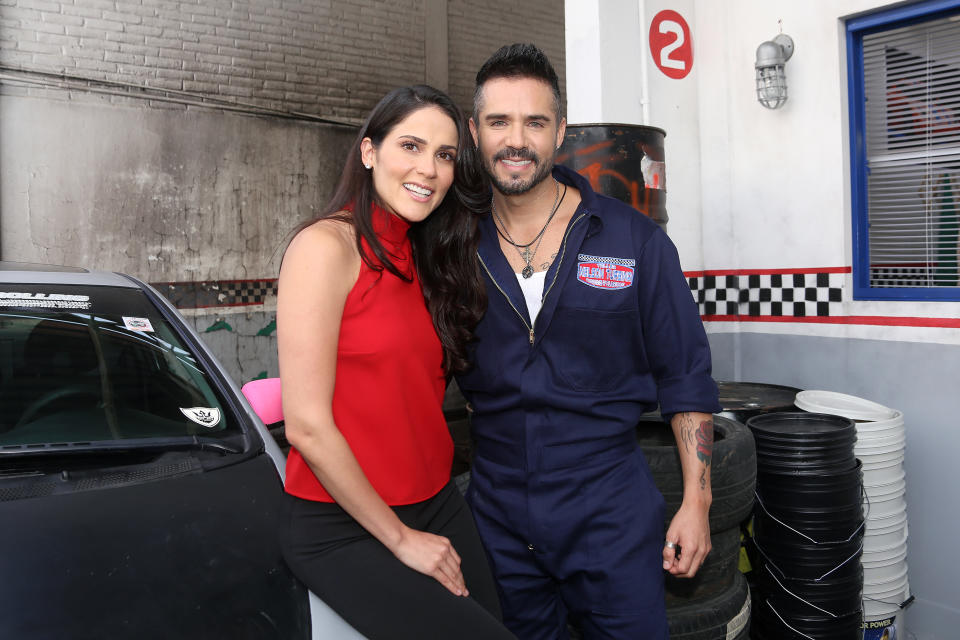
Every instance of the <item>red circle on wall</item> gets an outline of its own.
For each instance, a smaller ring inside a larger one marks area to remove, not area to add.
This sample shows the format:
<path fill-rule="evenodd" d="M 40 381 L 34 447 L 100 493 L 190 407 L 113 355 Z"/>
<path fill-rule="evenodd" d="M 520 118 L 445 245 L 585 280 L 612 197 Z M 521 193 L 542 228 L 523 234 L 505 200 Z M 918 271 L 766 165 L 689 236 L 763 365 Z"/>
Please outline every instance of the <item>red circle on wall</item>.
<path fill-rule="evenodd" d="M 656 65 L 667 76 L 674 79 L 684 78 L 690 71 L 693 65 L 693 51 L 691 33 L 688 25 L 680 14 L 672 10 L 663 10 L 656 14 L 651 22 L 648 39 L 651 54 Z"/>

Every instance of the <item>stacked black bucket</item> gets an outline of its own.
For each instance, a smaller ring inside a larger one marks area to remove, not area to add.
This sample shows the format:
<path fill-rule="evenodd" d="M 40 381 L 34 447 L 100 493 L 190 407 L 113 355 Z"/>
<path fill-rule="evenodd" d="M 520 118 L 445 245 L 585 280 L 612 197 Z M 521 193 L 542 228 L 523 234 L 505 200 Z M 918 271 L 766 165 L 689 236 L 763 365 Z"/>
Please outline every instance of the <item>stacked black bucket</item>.
<path fill-rule="evenodd" d="M 793 638 L 823 640 L 861 640 L 863 574 L 860 562 L 863 540 L 862 475 L 859 461 L 854 456 L 856 429 L 854 421 L 835 415 L 807 413 L 777 413 L 751 417 L 747 423 L 755 438 L 757 454 L 757 498 L 754 511 L 755 583 L 752 635 L 756 640 L 789 640 Z"/>

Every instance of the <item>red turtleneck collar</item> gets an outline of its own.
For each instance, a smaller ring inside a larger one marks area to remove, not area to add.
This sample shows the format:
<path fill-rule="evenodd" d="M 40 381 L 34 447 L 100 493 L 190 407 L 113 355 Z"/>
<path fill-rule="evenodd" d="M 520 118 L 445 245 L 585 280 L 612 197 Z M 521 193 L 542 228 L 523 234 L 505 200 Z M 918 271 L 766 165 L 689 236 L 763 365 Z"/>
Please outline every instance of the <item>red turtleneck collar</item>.
<path fill-rule="evenodd" d="M 371 219 L 374 231 L 381 240 L 388 242 L 394 245 L 400 245 L 406 242 L 407 238 L 407 233 L 410 227 L 410 223 L 404 219 L 388 211 L 377 203 L 371 203 Z"/>

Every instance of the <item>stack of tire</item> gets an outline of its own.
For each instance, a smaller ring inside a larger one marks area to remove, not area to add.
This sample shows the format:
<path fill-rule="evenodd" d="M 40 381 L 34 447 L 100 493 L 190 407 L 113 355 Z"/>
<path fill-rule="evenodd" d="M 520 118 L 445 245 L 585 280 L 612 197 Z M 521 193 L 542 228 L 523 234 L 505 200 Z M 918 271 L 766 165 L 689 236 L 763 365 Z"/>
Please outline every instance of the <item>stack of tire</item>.
<path fill-rule="evenodd" d="M 754 513 L 754 544 L 757 551 L 753 637 L 758 640 L 780 640 L 792 638 L 815 638 L 819 640 L 861 640 L 861 596 L 863 577 L 859 559 L 863 549 L 862 468 L 854 453 L 856 430 L 852 420 L 833 415 L 796 412 L 769 414 L 750 418 L 747 423 L 755 438 L 757 462 L 757 500 Z"/>
<path fill-rule="evenodd" d="M 696 576 L 691 579 L 677 578 L 665 573 L 667 611 L 671 640 L 746 640 L 750 634 L 751 600 L 746 580 L 738 568 L 740 553 L 740 523 L 750 516 L 753 505 L 756 476 L 756 456 L 753 438 L 746 426 L 739 422 L 718 415 L 714 417 L 714 443 L 711 470 L 713 497 L 710 515 L 712 550 Z M 642 420 L 637 429 L 638 442 L 645 456 L 655 481 L 666 501 L 664 531 L 682 503 L 683 483 L 678 450 L 671 427 L 657 415 Z"/>

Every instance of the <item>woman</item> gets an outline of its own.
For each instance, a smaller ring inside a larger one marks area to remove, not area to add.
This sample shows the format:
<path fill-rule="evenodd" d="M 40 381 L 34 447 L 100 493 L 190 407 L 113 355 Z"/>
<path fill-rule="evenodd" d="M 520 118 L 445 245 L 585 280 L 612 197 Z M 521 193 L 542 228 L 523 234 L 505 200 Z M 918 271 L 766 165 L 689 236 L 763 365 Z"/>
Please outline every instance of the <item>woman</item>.
<path fill-rule="evenodd" d="M 285 481 L 290 505 L 282 535 L 285 559 L 301 580 L 367 638 L 513 638 L 500 624 L 498 597 L 469 511 L 450 479 L 453 446 L 441 410 L 446 375 L 466 367 L 466 344 L 486 302 L 474 258 L 474 220 L 467 130 L 458 107 L 444 94 L 425 85 L 392 90 L 371 112 L 348 156 L 338 187 L 324 215 L 298 232 L 285 253 L 278 285 L 278 349 L 287 437 L 292 446 Z"/>

